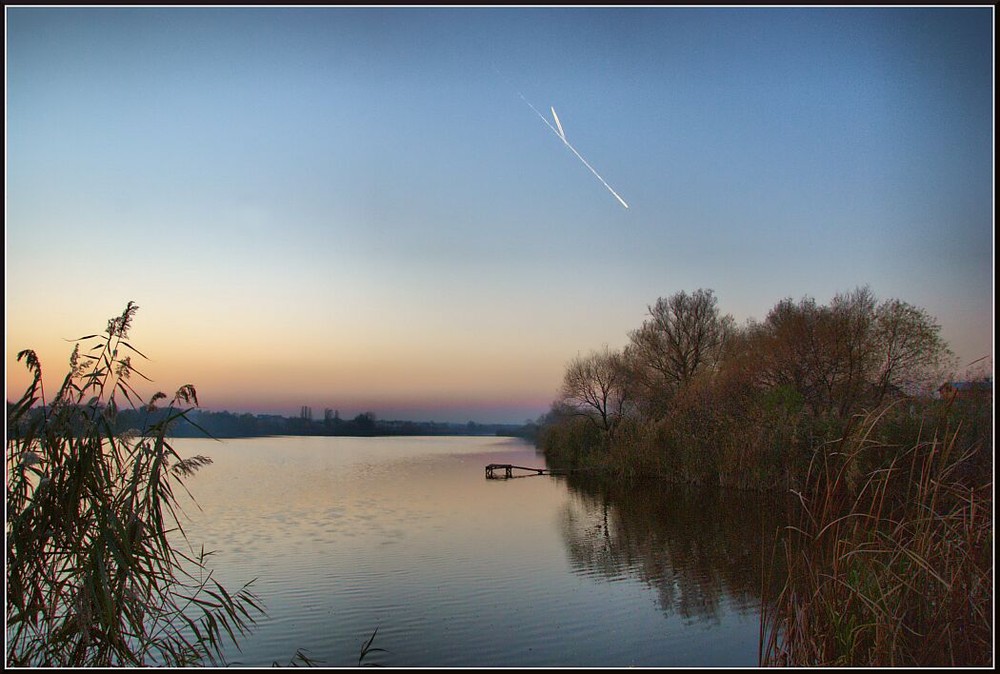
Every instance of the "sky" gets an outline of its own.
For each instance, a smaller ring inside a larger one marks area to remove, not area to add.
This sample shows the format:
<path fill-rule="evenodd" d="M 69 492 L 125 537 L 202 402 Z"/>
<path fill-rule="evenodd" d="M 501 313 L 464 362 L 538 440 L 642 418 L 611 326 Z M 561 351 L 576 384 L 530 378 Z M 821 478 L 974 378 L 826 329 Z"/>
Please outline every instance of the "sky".
<path fill-rule="evenodd" d="M 708 287 L 737 322 L 762 319 L 783 298 L 829 300 L 864 284 L 880 299 L 898 298 L 929 311 L 962 365 L 993 354 L 993 8 L 632 8 L 6 7 L 5 324 L 7 397 L 14 400 L 30 380 L 16 352 L 29 347 L 38 352 L 49 391 L 59 386 L 75 339 L 99 331 L 132 300 L 140 306 L 129 340 L 150 359 L 136 363 L 156 391 L 192 383 L 204 409 L 297 415 L 302 406 L 393 419 L 518 423 L 546 412 L 569 360 L 603 346 L 623 347 L 657 298 Z M 627 210 L 541 118 L 555 108 L 568 142 L 625 202 Z"/>

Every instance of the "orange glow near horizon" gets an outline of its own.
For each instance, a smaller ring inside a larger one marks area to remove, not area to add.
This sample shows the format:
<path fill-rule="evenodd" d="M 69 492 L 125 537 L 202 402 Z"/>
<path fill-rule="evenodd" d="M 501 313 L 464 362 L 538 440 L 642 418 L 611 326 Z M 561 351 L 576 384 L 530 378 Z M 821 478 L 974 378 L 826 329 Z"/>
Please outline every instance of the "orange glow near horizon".
<path fill-rule="evenodd" d="M 536 350 L 532 355 L 502 352 L 502 342 L 509 334 L 476 341 L 475 348 L 461 342 L 461 335 L 434 342 L 429 331 L 412 331 L 406 340 L 326 341 L 319 334 L 300 331 L 294 340 L 258 325 L 240 331 L 224 324 L 214 331 L 195 331 L 146 316 L 141 306 L 128 341 L 149 358 L 132 357 L 132 364 L 153 383 L 135 377 L 131 382 L 145 399 L 158 390 L 170 395 L 183 384 L 194 384 L 201 407 L 215 411 L 294 412 L 305 404 L 321 415 L 324 408 L 376 412 L 387 409 L 406 409 L 425 417 L 457 408 L 503 414 L 505 410 L 518 410 L 514 421 L 523 421 L 526 409 L 536 409 L 531 418 L 547 409 L 562 374 L 563 359 Z M 36 339 L 46 331 L 38 322 L 27 321 L 10 327 L 8 332 L 7 377 L 7 400 L 17 399 L 31 381 L 30 372 L 15 356 L 20 349 L 33 348 L 40 358 L 46 395 L 52 396 L 65 375 L 74 343 L 61 337 Z M 84 331 L 69 332 L 55 322 L 47 332 L 83 336 Z M 104 327 L 100 324 L 91 328 L 90 335 Z M 185 324 L 198 324 L 198 316 Z"/>
<path fill-rule="evenodd" d="M 326 408 L 357 413 L 370 410 L 381 417 L 386 409 L 409 409 L 423 417 L 438 412 L 445 414 L 451 409 L 480 410 L 485 414 L 507 410 L 536 409 L 535 413 L 519 412 L 513 421 L 521 421 L 526 415 L 533 418 L 547 409 L 556 390 L 547 382 L 518 377 L 509 369 L 483 373 L 479 388 L 472 387 L 456 373 L 404 372 L 392 369 L 391 364 L 375 364 L 370 368 L 341 369 L 330 367 L 308 379 L 303 378 L 303 370 L 294 371 L 216 363 L 195 364 L 188 362 L 186 367 L 168 370 L 163 367 L 154 368 L 137 362 L 137 368 L 152 379 L 152 383 L 134 377 L 132 383 L 145 400 L 158 390 L 170 395 L 183 384 L 193 384 L 198 393 L 200 407 L 212 411 L 294 413 L 303 405 L 311 407 L 318 416 Z M 30 383 L 31 377 L 25 365 L 10 358 L 8 362 L 7 400 L 16 400 Z M 66 368 L 54 367 L 52 361 L 40 352 L 46 396 L 51 398 L 65 375 Z"/>

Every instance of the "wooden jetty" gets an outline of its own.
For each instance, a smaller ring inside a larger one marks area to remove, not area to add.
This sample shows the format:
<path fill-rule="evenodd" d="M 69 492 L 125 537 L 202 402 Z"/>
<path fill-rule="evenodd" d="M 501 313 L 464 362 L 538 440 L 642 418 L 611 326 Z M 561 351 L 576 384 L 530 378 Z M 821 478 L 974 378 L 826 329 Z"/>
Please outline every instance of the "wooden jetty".
<path fill-rule="evenodd" d="M 564 470 L 558 470 L 546 468 L 538 468 L 521 466 L 509 464 L 488 464 L 485 468 L 485 477 L 488 479 L 507 479 L 515 477 L 527 477 L 527 475 L 520 475 L 516 476 L 512 473 L 515 470 L 529 471 L 527 472 L 538 475 L 567 475 L 570 471 Z M 502 478 L 495 473 L 502 469 L 504 473 Z"/>

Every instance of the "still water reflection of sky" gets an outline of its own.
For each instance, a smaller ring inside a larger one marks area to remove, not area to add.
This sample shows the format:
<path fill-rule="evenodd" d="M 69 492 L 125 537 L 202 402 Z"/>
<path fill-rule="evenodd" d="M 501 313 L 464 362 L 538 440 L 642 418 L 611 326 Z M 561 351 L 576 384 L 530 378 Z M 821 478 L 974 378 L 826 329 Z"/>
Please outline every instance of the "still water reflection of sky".
<path fill-rule="evenodd" d="M 546 476 L 486 481 L 483 467 L 492 462 L 544 467 L 544 461 L 530 444 L 508 438 L 329 438 L 283 437 L 216 441 L 180 439 L 174 445 L 182 455 L 205 454 L 214 460 L 187 483 L 200 507 L 188 506 L 190 542 L 216 551 L 211 559 L 218 579 L 230 589 L 252 580 L 269 613 L 229 660 L 252 666 L 287 663 L 298 648 L 331 667 L 355 665 L 363 642 L 378 628 L 375 646 L 388 649 L 365 660 L 389 666 L 756 666 L 761 557 L 781 511 L 758 497 L 695 492 L 648 483 L 612 488 Z"/>

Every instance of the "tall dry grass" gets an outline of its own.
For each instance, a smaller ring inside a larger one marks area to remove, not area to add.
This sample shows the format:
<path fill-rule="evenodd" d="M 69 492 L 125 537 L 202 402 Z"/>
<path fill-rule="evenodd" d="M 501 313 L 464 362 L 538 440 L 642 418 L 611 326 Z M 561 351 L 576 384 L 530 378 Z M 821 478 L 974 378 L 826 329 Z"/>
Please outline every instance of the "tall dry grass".
<path fill-rule="evenodd" d="M 183 513 L 178 496 L 185 480 L 211 460 L 201 456 L 181 458 L 167 439 L 167 427 L 198 402 L 193 386 L 182 385 L 154 426 L 122 432 L 114 430 L 119 405 L 141 405 L 131 378 L 144 376 L 131 364 L 134 356 L 145 357 L 126 340 L 137 306 L 130 302 L 121 315 L 111 319 L 105 332 L 81 338 L 71 358 L 69 371 L 55 396 L 46 400 L 39 359 L 30 349 L 18 354 L 35 376 L 19 400 L 8 404 L 6 450 L 6 663 L 13 666 L 50 667 L 182 666 L 223 663 L 224 642 L 237 641 L 264 612 L 248 584 L 232 593 L 213 579 L 204 548 L 176 545 L 174 534 L 183 535 Z M 167 396 L 158 392 L 144 405 L 151 410 Z"/>
<path fill-rule="evenodd" d="M 859 418 L 840 441 L 820 448 L 810 464 L 804 489 L 799 493 L 802 508 L 801 521 L 783 545 L 790 573 L 785 587 L 773 601 L 764 600 L 760 661 L 764 666 L 992 666 L 993 592 L 992 476 L 968 468 L 992 451 L 992 436 L 981 435 L 970 443 L 959 426 L 944 422 L 935 428 L 922 428 L 915 442 L 903 448 L 877 440 L 880 413 Z"/>

